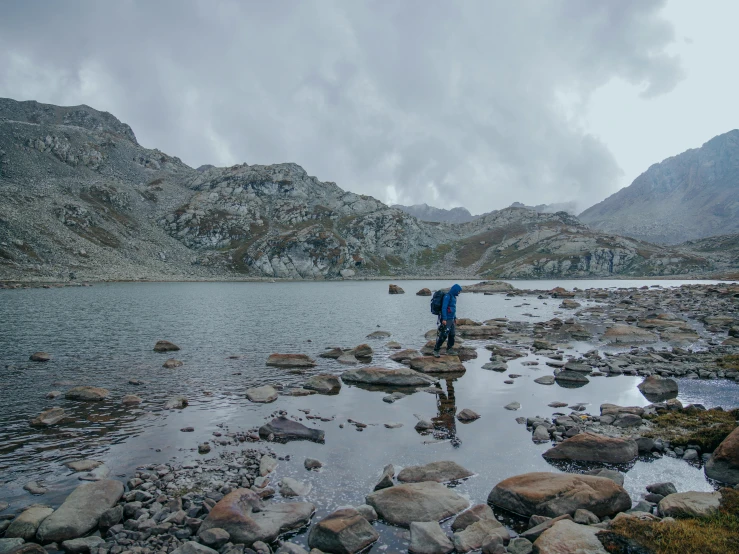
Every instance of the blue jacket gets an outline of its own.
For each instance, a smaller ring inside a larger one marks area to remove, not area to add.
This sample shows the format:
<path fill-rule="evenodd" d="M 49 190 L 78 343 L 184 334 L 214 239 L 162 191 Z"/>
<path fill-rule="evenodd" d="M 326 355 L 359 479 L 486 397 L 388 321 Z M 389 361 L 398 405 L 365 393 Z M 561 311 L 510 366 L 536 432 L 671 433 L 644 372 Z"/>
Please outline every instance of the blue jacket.
<path fill-rule="evenodd" d="M 451 288 L 448 294 L 445 295 L 443 301 L 441 314 L 440 318 L 447 321 L 456 318 L 456 300 L 462 289 L 460 285 L 454 284 Z"/>

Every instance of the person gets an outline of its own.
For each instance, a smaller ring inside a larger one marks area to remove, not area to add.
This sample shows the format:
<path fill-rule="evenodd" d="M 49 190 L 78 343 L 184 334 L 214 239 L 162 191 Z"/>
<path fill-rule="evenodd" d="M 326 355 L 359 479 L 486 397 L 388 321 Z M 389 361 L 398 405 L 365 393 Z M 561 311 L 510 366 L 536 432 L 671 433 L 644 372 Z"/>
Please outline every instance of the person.
<path fill-rule="evenodd" d="M 462 289 L 460 285 L 454 284 L 446 295 L 444 295 L 441 312 L 439 318 L 438 337 L 433 352 L 435 358 L 440 358 L 440 349 L 444 342 L 447 341 L 447 355 L 457 355 L 457 351 L 453 349 L 455 341 L 456 313 L 456 300 Z"/>

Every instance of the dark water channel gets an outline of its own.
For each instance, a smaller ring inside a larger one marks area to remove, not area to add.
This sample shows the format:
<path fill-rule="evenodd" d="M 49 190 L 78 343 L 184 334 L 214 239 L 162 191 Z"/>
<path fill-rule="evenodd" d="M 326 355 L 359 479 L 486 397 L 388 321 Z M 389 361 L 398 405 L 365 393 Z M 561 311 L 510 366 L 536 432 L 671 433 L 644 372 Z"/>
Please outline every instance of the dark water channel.
<path fill-rule="evenodd" d="M 424 333 L 435 325 L 428 309 L 429 298 L 414 296 L 421 287 L 449 286 L 447 282 L 403 281 L 404 295 L 387 295 L 387 281 L 322 283 L 196 283 L 114 284 L 77 288 L 0 291 L 0 498 L 17 508 L 37 501 L 57 505 L 79 481 L 62 463 L 87 457 L 104 461 L 113 476 L 131 476 L 137 465 L 198 458 L 197 443 L 213 439 L 213 432 L 241 431 L 263 424 L 277 408 L 299 416 L 301 408 L 335 420 L 304 423 L 326 430 L 326 444 L 299 442 L 271 446 L 279 456 L 290 455 L 290 461 L 281 461 L 275 477 L 290 475 L 314 485 L 306 500 L 316 503 L 319 516 L 344 505 L 361 505 L 387 463 L 400 467 L 440 460 L 455 460 L 477 474 L 456 488 L 474 503 L 484 502 L 495 484 L 506 477 L 530 471 L 557 471 L 540 456 L 549 445 L 535 445 L 515 417 L 553 414 L 549 402 L 585 403 L 593 414 L 604 401 L 627 406 L 649 404 L 636 388 L 641 377 L 593 378 L 588 386 L 576 389 L 537 385 L 532 380 L 553 371 L 535 354 L 510 362 L 506 374 L 481 369 L 490 357 L 482 342 L 466 341 L 478 347 L 479 357 L 467 363 L 464 376 L 440 381 L 445 393 L 438 396 L 421 391 L 390 404 L 381 401 L 386 393 L 347 386 L 336 396 L 281 397 L 268 406 L 247 402 L 243 390 L 261 384 L 300 385 L 310 373 L 341 372 L 348 367 L 316 356 L 328 346 L 352 347 L 367 341 L 376 350 L 373 365 L 395 365 L 385 344 L 392 339 L 407 348 L 421 348 Z M 458 301 L 458 316 L 481 320 L 499 317 L 531 322 L 565 314 L 556 300 L 466 293 Z M 711 490 L 700 468 L 677 459 L 639 460 L 627 474 L 625 486 L 636 502 L 651 482 L 672 480 L 680 490 Z M 680 400 L 729 407 L 738 405 L 736 383 L 682 381 Z M 45 399 L 46 393 L 75 385 L 98 385 L 112 391 L 106 402 L 90 403 Z M 307 353 L 318 360 L 317 367 L 302 375 L 265 366 L 266 357 L 273 352 Z M 61 425 L 44 430 L 31 428 L 27 422 L 43 410 L 59 405 L 72 416 Z M 458 440 L 442 442 L 415 432 L 416 415 L 431 419 Z M 173 355 L 185 364 L 170 370 L 160 367 L 170 355 L 152 352 L 158 339 L 170 340 L 183 348 Z M 174 394 L 184 394 L 191 404 L 182 411 L 161 411 L 164 402 Z M 477 411 L 482 417 L 471 424 L 459 424 L 452 415 L 465 407 Z M 37 498 L 21 489 L 30 480 L 42 481 L 50 492 Z M 406 531 L 387 527 L 383 532 L 385 545 L 404 540 Z M 121 407 L 120 399 L 126 394 L 138 394 L 145 401 L 135 408 Z M 306 456 L 325 462 L 322 472 L 308 472 L 302 466 Z M 577 282 L 573 286 L 629 287 L 624 281 Z M 44 365 L 27 361 L 30 354 L 43 349 L 54 358 Z M 572 342 L 564 355 L 587 351 L 598 344 Z M 370 341 L 365 335 L 379 329 L 392 333 L 390 339 Z M 345 422 L 349 418 L 369 424 L 361 433 Z M 515 400 L 521 403 L 520 411 L 510 412 L 502 407 Z M 548 290 L 562 282 L 538 282 L 534 286 Z M 508 373 L 521 374 L 512 384 L 504 384 Z M 390 422 L 404 424 L 397 430 L 383 427 Z M 196 428 L 192 434 L 178 431 L 186 425 Z M 141 385 L 128 384 L 132 378 L 145 382 Z M 679 282 L 660 282 L 664 286 L 677 286 Z M 207 456 L 218 456 L 220 446 Z M 521 364 L 539 360 L 539 366 Z"/>

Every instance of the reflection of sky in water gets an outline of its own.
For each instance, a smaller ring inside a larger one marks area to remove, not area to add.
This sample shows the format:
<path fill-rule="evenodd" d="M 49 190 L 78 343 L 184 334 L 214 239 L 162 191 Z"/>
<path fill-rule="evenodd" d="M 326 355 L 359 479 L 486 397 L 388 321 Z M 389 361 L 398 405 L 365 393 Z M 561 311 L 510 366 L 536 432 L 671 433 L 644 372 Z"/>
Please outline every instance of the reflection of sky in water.
<path fill-rule="evenodd" d="M 376 351 L 374 365 L 397 365 L 387 359 L 386 340 L 368 341 L 364 336 L 379 328 L 392 332 L 390 339 L 416 349 L 424 344 L 423 333 L 434 326 L 427 297 L 415 297 L 416 290 L 451 285 L 445 281 L 405 281 L 406 295 L 387 295 L 387 282 L 284 283 L 116 284 L 83 289 L 8 291 L 0 293 L 0 310 L 8 322 L 0 330 L 0 371 L 5 385 L 0 391 L 0 468 L 5 476 L 0 495 L 20 505 L 38 500 L 20 490 L 24 482 L 43 477 L 52 491 L 42 501 L 58 502 L 77 481 L 60 463 L 85 456 L 104 459 L 114 475 L 129 475 L 141 463 L 198 458 L 196 444 L 213 438 L 213 432 L 242 431 L 261 425 L 279 408 L 304 418 L 299 408 L 336 419 L 330 422 L 302 421 L 326 431 L 326 444 L 298 443 L 271 446 L 279 454 L 291 454 L 290 462 L 281 462 L 276 475 L 292 475 L 315 485 L 308 499 L 319 505 L 319 515 L 343 505 L 363 503 L 387 463 L 400 467 L 445 459 L 454 460 L 478 474 L 457 487 L 475 503 L 484 502 L 493 486 L 506 477 L 530 471 L 557 471 L 540 456 L 549 445 L 533 445 L 525 428 L 514 421 L 517 416 L 551 416 L 550 402 L 584 403 L 596 415 L 603 401 L 624 405 L 648 405 L 636 387 L 640 377 L 593 378 L 587 387 L 572 389 L 534 384 L 534 378 L 553 373 L 543 357 L 533 355 L 509 362 L 508 372 L 500 373 L 481 369 L 490 353 L 479 347 L 479 358 L 466 363 L 467 374 L 453 382 L 454 402 L 420 391 L 389 405 L 381 400 L 386 393 L 345 386 L 337 396 L 283 397 L 271 405 L 254 405 L 244 399 L 244 389 L 262 383 L 300 384 L 307 376 L 264 366 L 265 359 L 271 352 L 303 352 L 315 357 L 327 346 L 351 347 L 369 341 Z M 560 300 L 498 295 L 461 295 L 458 305 L 459 316 L 481 320 L 500 316 L 530 322 L 571 315 L 558 307 Z M 649 463 L 639 461 L 628 474 L 626 486 L 636 501 L 648 483 L 674 479 L 680 490 L 707 490 L 702 471 L 680 461 L 664 459 Z M 737 405 L 736 384 L 716 381 L 681 381 L 681 400 L 709 405 Z M 105 386 L 112 392 L 108 401 L 91 405 L 42 398 L 48 390 L 68 388 L 58 381 Z M 54 404 L 64 406 L 73 420 L 54 430 L 29 429 L 27 420 Z M 183 347 L 171 355 L 186 362 L 182 368 L 167 371 L 159 367 L 169 355 L 156 354 L 150 350 L 157 339 L 169 339 Z M 416 415 L 436 421 L 438 438 L 453 426 L 459 446 L 415 432 Z M 184 393 L 192 403 L 185 411 L 155 412 L 170 395 Z M 480 420 L 463 425 L 448 416 L 465 407 L 482 414 Z M 134 392 L 145 400 L 140 410 L 120 409 L 120 397 Z M 42 349 L 50 352 L 55 360 L 43 365 L 26 362 L 29 353 Z M 317 358 L 318 364 L 312 373 L 345 371 L 336 361 Z M 301 464 L 308 455 L 327 463 L 322 472 L 307 472 Z M 630 282 L 575 282 L 575 286 L 628 286 Z M 566 353 L 584 352 L 594 345 L 574 342 Z M 369 425 L 362 433 L 346 422 L 348 417 Z M 569 283 L 537 281 L 534 285 L 542 290 Z M 502 407 L 515 400 L 521 403 L 520 411 L 510 412 Z M 511 385 L 503 383 L 511 372 L 522 375 Z M 383 423 L 403 422 L 401 429 L 386 429 Z M 139 387 L 127 384 L 133 376 L 147 383 Z M 194 426 L 195 433 L 180 433 L 185 426 Z M 525 366 L 521 362 L 537 360 L 539 366 Z"/>

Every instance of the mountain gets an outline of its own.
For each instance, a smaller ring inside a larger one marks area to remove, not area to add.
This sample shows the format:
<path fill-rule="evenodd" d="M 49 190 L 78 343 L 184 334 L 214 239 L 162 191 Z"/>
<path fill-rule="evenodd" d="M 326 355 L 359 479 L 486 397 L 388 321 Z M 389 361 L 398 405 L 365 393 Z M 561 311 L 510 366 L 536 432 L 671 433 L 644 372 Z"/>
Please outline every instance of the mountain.
<path fill-rule="evenodd" d="M 413 216 L 422 221 L 433 222 L 460 223 L 465 223 L 473 220 L 478 216 L 473 216 L 466 208 L 460 207 L 445 209 L 435 208 L 424 203 L 410 206 L 396 205 L 391 206 Z"/>
<path fill-rule="evenodd" d="M 541 204 L 534 206 L 528 206 L 519 202 L 515 202 L 510 206 L 529 209 L 543 213 L 555 213 L 561 211 L 565 212 L 571 215 L 576 215 L 577 209 L 577 205 L 573 200 L 568 202 L 565 202 L 549 204 Z"/>
<path fill-rule="evenodd" d="M 332 182 L 321 182 L 294 163 L 191 168 L 176 157 L 139 145 L 131 128 L 112 116 L 86 106 L 62 107 L 4 99 L 0 101 L 0 273 L 0 281 L 237 279 L 272 277 L 306 279 L 391 276 L 395 275 L 475 277 L 592 277 L 697 274 L 716 268 L 711 254 L 670 249 L 593 230 L 565 212 L 545 213 L 520 208 L 507 208 L 455 225 L 424 221 L 370 197 L 345 191 Z"/>
<path fill-rule="evenodd" d="M 716 235 L 739 233 L 739 129 L 713 138 L 698 149 L 692 149 L 652 166 L 630 185 L 583 212 L 579 218 L 594 229 L 633 237 L 661 244 L 675 244 Z"/>

